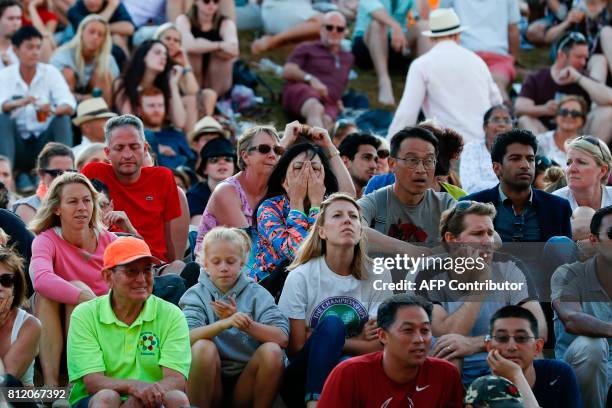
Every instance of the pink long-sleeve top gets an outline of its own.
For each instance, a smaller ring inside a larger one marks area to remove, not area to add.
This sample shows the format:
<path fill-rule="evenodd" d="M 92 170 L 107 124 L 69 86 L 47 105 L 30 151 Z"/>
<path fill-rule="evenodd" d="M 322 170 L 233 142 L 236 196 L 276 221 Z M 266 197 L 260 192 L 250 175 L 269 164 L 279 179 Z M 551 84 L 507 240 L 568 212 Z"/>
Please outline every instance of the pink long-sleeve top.
<path fill-rule="evenodd" d="M 60 235 L 59 229 L 51 228 L 38 235 L 32 243 L 32 255 L 29 272 L 36 292 L 56 302 L 66 304 L 77 304 L 81 290 L 69 282 L 74 281 L 80 281 L 84 283 L 98 296 L 106 294 L 109 288 L 102 276 L 103 255 L 106 247 L 117 238 L 114 234 L 105 230 L 100 231 L 98 235 L 98 245 L 94 253 L 90 253 L 67 242 Z"/>

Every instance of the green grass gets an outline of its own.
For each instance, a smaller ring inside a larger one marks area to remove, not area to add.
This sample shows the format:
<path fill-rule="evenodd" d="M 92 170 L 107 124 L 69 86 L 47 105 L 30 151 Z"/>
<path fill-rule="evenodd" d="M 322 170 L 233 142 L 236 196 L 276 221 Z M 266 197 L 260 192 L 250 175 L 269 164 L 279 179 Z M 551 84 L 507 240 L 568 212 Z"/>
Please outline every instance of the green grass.
<path fill-rule="evenodd" d="M 278 99 L 284 81 L 269 72 L 259 72 L 260 76 L 269 84 L 276 94 L 277 98 L 276 102 L 270 102 L 266 91 L 260 86 L 256 91 L 258 95 L 265 97 L 264 107 L 271 109 L 270 114 L 263 117 L 251 117 L 245 116 L 244 119 L 260 123 L 271 123 L 280 128 L 290 119 L 283 110 Z M 267 58 L 280 65 L 284 64 L 289 54 L 295 45 L 287 46 L 266 52 L 259 55 L 251 55 L 250 46 L 255 36 L 254 31 L 243 31 L 239 33 L 241 59 L 247 62 L 256 62 L 263 58 Z M 377 101 L 378 88 L 376 76 L 374 70 L 364 71 L 354 68 L 358 74 L 358 78 L 350 81 L 348 87 L 367 94 L 369 99 L 371 108 L 383 108 Z M 523 66 L 528 70 L 536 69 L 550 64 L 548 57 L 548 49 L 535 49 L 526 51 L 521 50 L 520 59 Z M 405 80 L 405 76 L 399 69 L 391 72 L 391 77 L 395 96 L 398 103 L 403 91 Z M 523 73 L 520 69 L 516 82 L 522 82 Z"/>

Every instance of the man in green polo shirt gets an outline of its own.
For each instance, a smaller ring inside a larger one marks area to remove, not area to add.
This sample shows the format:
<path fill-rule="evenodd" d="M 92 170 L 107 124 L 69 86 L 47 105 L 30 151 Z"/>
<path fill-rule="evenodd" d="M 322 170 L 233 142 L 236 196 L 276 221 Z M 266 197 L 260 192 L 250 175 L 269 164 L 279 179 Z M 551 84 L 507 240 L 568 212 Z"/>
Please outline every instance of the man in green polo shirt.
<path fill-rule="evenodd" d="M 71 317 L 67 348 L 69 379 L 73 386 L 69 400 L 72 407 L 164 407 L 169 408 L 189 406 L 189 402 L 184 392 L 191 359 L 188 327 L 183 314 L 176 306 L 153 295 L 153 264 L 159 261 L 152 256 L 148 246 L 144 241 L 133 237 L 120 237 L 106 248 L 104 255 L 103 277 L 111 290 L 108 294 L 79 305 L 74 311 Z"/>

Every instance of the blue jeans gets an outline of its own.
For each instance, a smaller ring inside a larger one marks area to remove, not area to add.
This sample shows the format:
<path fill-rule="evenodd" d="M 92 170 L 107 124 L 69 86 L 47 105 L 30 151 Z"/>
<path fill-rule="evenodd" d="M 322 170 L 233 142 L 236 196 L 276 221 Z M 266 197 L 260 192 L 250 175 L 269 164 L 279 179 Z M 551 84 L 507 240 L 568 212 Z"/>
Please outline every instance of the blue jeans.
<path fill-rule="evenodd" d="M 344 345 L 346 332 L 344 324 L 341 319 L 335 316 L 328 316 L 321 321 L 313 331 L 303 347 L 292 359 L 285 371 L 284 381 L 281 391 L 281 395 L 287 407 L 304 407 L 307 400 L 317 400 L 322 391 L 325 380 L 329 374 L 341 359 Z"/>

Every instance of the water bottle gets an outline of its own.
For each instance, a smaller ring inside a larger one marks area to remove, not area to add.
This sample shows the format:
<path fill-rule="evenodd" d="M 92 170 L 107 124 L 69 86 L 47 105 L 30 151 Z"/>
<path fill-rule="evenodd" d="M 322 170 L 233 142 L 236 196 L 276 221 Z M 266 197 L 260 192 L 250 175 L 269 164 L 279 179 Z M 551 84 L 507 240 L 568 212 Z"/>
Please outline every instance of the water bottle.
<path fill-rule="evenodd" d="M 264 70 L 273 72 L 274 74 L 278 76 L 282 76 L 283 71 L 283 67 L 275 63 L 269 59 L 268 58 L 264 58 L 259 61 L 259 66 Z"/>

